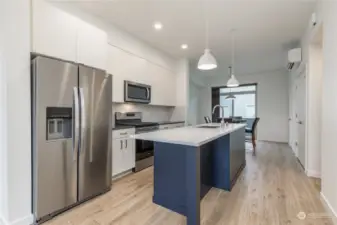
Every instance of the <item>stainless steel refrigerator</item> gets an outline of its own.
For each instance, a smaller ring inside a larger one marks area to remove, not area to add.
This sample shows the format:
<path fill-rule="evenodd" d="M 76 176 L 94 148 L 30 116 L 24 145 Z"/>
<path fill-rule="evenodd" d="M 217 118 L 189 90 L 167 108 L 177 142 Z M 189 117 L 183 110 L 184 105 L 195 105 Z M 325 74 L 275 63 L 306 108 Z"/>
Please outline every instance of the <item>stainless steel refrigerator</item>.
<path fill-rule="evenodd" d="M 47 220 L 59 213 L 80 203 L 109 190 L 111 185 L 111 166 L 112 99 L 112 78 L 104 71 L 72 63 L 45 57 L 39 56 L 32 60 L 32 126 L 33 138 L 32 142 L 33 156 L 33 212 L 37 223 Z"/>

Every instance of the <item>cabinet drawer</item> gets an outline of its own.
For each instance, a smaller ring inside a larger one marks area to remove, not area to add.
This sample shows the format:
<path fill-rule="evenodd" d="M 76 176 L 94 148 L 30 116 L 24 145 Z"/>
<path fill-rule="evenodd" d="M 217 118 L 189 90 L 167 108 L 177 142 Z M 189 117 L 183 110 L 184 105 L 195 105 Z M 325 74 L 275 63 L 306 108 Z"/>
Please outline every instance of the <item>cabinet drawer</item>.
<path fill-rule="evenodd" d="M 116 130 L 112 132 L 112 138 L 115 139 L 126 138 L 130 136 L 130 135 L 134 135 L 135 133 L 135 128 L 132 128 L 128 129 Z"/>

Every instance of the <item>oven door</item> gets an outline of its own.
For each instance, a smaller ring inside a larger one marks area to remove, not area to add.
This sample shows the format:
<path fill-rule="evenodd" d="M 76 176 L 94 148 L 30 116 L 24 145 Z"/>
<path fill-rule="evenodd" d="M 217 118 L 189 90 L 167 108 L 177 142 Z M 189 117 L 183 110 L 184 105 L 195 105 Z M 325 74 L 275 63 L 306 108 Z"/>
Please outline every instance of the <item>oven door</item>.
<path fill-rule="evenodd" d="M 151 86 L 143 84 L 136 83 L 131 81 L 124 81 L 124 86 L 125 84 L 124 91 L 124 101 L 127 102 L 135 102 L 147 104 L 151 102 Z"/>
<path fill-rule="evenodd" d="M 154 154 L 154 145 L 153 141 L 139 140 L 137 138 L 136 143 L 136 161 L 139 161 L 153 156 Z"/>

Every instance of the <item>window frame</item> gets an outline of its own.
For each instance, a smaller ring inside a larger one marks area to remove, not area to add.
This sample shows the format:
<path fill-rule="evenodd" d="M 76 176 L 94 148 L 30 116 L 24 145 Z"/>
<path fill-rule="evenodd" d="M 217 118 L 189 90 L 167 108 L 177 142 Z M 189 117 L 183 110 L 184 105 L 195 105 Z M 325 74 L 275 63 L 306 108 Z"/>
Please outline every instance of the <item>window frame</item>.
<path fill-rule="evenodd" d="M 237 95 L 244 94 L 255 94 L 255 117 L 258 117 L 258 101 L 257 103 L 258 97 L 258 83 L 249 83 L 245 84 L 242 84 L 237 87 L 250 86 L 255 86 L 255 91 L 249 91 L 233 92 L 229 92 L 234 95 L 237 94 Z M 217 91 L 219 94 L 219 105 L 220 103 L 220 96 L 226 96 L 229 94 L 227 93 L 222 93 L 221 94 L 220 89 L 225 88 L 230 88 L 232 87 L 224 86 L 217 86 L 211 88 L 212 92 L 211 97 L 213 102 L 213 95 L 212 97 L 214 90 L 218 89 L 217 90 Z M 235 102 L 234 104 L 234 99 L 232 99 L 232 118 L 234 115 L 234 108 Z M 212 104 L 211 108 L 212 106 L 211 113 L 212 111 L 214 106 Z M 222 116 L 220 115 L 217 117 L 219 118 Z"/>

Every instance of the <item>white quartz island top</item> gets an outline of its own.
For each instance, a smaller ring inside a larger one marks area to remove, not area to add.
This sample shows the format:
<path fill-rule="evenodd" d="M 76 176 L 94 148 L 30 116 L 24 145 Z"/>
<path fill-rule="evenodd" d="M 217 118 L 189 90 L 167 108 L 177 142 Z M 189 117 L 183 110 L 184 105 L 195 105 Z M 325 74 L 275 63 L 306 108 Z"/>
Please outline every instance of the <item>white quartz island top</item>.
<path fill-rule="evenodd" d="M 175 144 L 186 145 L 191 146 L 195 146 L 197 147 L 212 141 L 218 138 L 226 135 L 237 130 L 246 126 L 246 124 L 229 124 L 222 128 L 218 127 L 214 128 L 199 128 L 202 126 L 221 126 L 217 123 L 213 123 L 211 124 L 203 124 L 195 126 L 190 126 L 172 129 L 167 130 L 163 130 L 140 134 L 134 135 L 135 139 L 145 140 Z"/>

